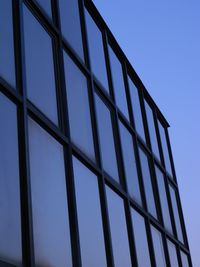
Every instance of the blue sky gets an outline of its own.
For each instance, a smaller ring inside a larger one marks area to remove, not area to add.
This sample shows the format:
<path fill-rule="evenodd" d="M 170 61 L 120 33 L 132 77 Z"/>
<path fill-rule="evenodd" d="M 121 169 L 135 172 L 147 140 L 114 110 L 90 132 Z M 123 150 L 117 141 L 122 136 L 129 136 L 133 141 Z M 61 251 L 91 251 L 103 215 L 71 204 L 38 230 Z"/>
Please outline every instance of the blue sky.
<path fill-rule="evenodd" d="M 151 1 L 145 0 L 93 0 L 93 1 L 104 18 L 120 45 L 151 95 L 167 119 L 171 126 L 169 130 L 182 203 L 186 225 L 194 267 L 200 266 L 199 248 L 200 246 L 200 215 L 198 211 L 200 200 L 200 159 L 198 151 L 200 150 L 200 125 L 199 121 L 200 109 L 200 9 L 200 0 L 169 0 L 165 1 L 155 0 Z"/>

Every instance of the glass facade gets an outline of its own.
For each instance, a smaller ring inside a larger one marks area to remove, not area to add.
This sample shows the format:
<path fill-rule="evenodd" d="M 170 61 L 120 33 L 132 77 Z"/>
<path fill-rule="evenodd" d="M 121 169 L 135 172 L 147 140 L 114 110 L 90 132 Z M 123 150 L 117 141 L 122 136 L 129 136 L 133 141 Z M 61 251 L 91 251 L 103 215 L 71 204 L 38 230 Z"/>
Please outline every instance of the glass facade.
<path fill-rule="evenodd" d="M 0 149 L 0 267 L 86 267 L 91 266 L 104 267 L 192 267 L 179 194 L 171 152 L 168 131 L 168 124 L 116 42 L 103 20 L 90 0 L 29 0 L 13 1 L 0 1 Z"/>

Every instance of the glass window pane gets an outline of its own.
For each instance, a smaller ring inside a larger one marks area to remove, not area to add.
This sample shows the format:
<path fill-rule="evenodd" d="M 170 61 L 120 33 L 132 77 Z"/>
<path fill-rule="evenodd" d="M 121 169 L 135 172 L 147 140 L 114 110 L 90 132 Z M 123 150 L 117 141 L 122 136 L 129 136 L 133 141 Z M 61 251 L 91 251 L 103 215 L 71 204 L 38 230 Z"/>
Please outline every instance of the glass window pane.
<path fill-rule="evenodd" d="M 106 188 L 107 198 L 108 208 L 110 227 L 112 244 L 113 252 L 115 267 L 130 267 L 132 266 L 130 256 L 129 244 L 128 239 L 124 207 L 123 200 L 115 193 L 110 189 L 108 187 Z"/>
<path fill-rule="evenodd" d="M 92 129 L 89 104 L 88 93 L 87 80 L 86 78 L 79 69 L 68 56 L 65 52 L 64 56 L 65 72 L 66 82 L 66 86 L 68 105 L 69 116 L 71 137 L 73 142 L 91 158 L 94 160 L 95 159 L 94 150 Z"/>
<path fill-rule="evenodd" d="M 25 6 L 23 6 L 24 22 L 24 29 L 25 51 L 26 74 L 27 90 L 27 94 L 29 99 L 46 115 L 55 123 L 58 123 L 57 113 L 56 94 L 55 82 L 54 69 L 53 57 L 52 44 L 52 40 L 45 30 L 28 10 Z"/>
<path fill-rule="evenodd" d="M 130 94 L 132 106 L 133 113 L 136 130 L 141 137 L 145 140 L 145 136 L 144 129 L 143 121 L 141 109 L 139 97 L 138 90 L 132 81 L 130 77 L 128 77 L 129 86 L 130 90 Z"/>
<path fill-rule="evenodd" d="M 183 244 L 184 242 L 184 241 L 182 229 L 180 216 L 179 212 L 178 205 L 176 197 L 176 193 L 174 189 L 170 186 L 170 193 L 172 204 L 173 212 L 175 221 L 176 229 L 179 241 L 180 240 Z"/>
<path fill-rule="evenodd" d="M 150 138 L 152 149 L 152 150 L 157 157 L 159 160 L 160 158 L 160 157 L 158 145 L 158 141 L 157 139 L 155 126 L 154 119 L 153 111 L 152 110 L 148 103 L 145 100 L 145 106 L 147 119 L 149 132 Z"/>
<path fill-rule="evenodd" d="M 35 1 L 39 3 L 39 4 L 49 16 L 50 18 L 52 15 L 51 4 L 51 0 L 37 0 Z"/>
<path fill-rule="evenodd" d="M 136 212 L 133 208 L 131 212 L 132 216 L 132 219 L 134 236 L 136 249 L 136 253 L 138 265 L 138 267 L 151 267 L 150 257 L 149 253 L 147 237 L 146 231 L 144 218 L 137 212 Z"/>
<path fill-rule="evenodd" d="M 130 196 L 142 205 L 141 197 L 140 193 L 140 189 L 139 185 L 138 176 L 135 158 L 132 136 L 122 123 L 120 121 L 119 125 L 122 148 L 123 159 L 124 165 L 127 184 L 127 185 Z"/>
<path fill-rule="evenodd" d="M 103 43 L 102 34 L 98 27 L 93 20 L 90 15 L 87 11 L 85 12 L 86 16 L 87 34 L 88 39 L 88 43 L 90 59 L 91 67 L 97 79 L 101 82 L 105 89 L 109 92 L 108 80 L 107 75 L 105 57 Z"/>
<path fill-rule="evenodd" d="M 159 194 L 161 207 L 163 217 L 164 225 L 169 232 L 173 233 L 172 228 L 168 203 L 166 191 L 164 177 L 163 173 L 156 167 L 155 168 L 156 172 L 156 176 L 157 180 Z"/>
<path fill-rule="evenodd" d="M 116 103 L 119 108 L 126 117 L 128 119 L 129 119 L 127 103 L 125 88 L 124 83 L 123 73 L 122 66 L 119 60 L 114 52 L 110 46 L 109 47 L 109 52 L 111 69 L 113 86 L 114 90 L 115 97 Z"/>
<path fill-rule="evenodd" d="M 141 164 L 141 168 L 143 179 L 144 186 L 146 197 L 148 211 L 155 217 L 157 218 L 156 206 L 155 203 L 153 189 L 152 185 L 150 169 L 149 170 L 148 156 L 141 150 L 143 149 L 139 149 L 140 160 Z"/>
<path fill-rule="evenodd" d="M 17 122 L 16 106 L 7 99 L 4 95 L 0 93 L 0 123 L 1 127 L 0 136 L 0 219 L 0 258 L 6 262 L 19 266 L 21 266 L 22 262 L 21 228 L 20 201 L 19 176 L 19 170 L 18 145 Z"/>
<path fill-rule="evenodd" d="M 99 194 L 98 187 L 98 182 L 97 177 L 82 164 L 78 160 L 74 158 L 73 161 L 75 182 L 76 196 L 77 209 L 78 215 L 78 220 L 80 240 L 81 255 L 82 263 L 82 267 L 86 267 L 90 266 L 101 267 L 107 266 L 106 261 L 103 232 L 101 213 Z"/>
<path fill-rule="evenodd" d="M 162 237 L 161 233 L 155 228 L 156 227 L 151 226 L 152 239 L 153 243 L 154 252 L 156 264 L 156 267 L 165 267 L 166 265 L 165 257 L 164 252 Z"/>
<path fill-rule="evenodd" d="M 34 249 L 36 266 L 42 266 L 61 267 L 72 266 L 71 256 L 70 235 L 69 231 L 68 212 L 66 187 L 63 151 L 63 147 L 37 124 L 30 119 L 29 122 L 29 140 L 30 162 L 31 188 L 33 220 L 34 244 Z"/>
<path fill-rule="evenodd" d="M 0 1 L 0 60 L 0 76 L 1 76 L 9 83 L 14 87 L 16 86 L 15 73 L 15 65 L 14 48 L 13 27 L 12 6 L 12 0 L 8 0 L 4 1 Z"/>
<path fill-rule="evenodd" d="M 181 255 L 182 267 L 189 267 L 189 264 L 188 257 L 185 253 L 181 251 Z"/>
<path fill-rule="evenodd" d="M 111 115 L 110 111 L 97 95 L 95 96 L 96 104 L 97 118 L 99 134 L 100 148 L 103 167 L 106 172 L 113 178 L 119 182 L 119 178 L 117 164 L 116 153 L 115 149 L 113 133 L 112 126 Z"/>
<path fill-rule="evenodd" d="M 167 240 L 168 249 L 169 255 L 170 263 L 172 267 L 179 267 L 178 261 L 176 248 L 175 246 L 171 241 Z"/>
<path fill-rule="evenodd" d="M 162 146 L 163 153 L 165 165 L 166 169 L 171 176 L 172 176 L 172 171 L 171 164 L 170 160 L 168 147 L 166 138 L 165 131 L 164 127 L 162 126 L 160 122 L 158 122 L 159 129 L 160 135 Z"/>
<path fill-rule="evenodd" d="M 72 47 L 81 58 L 84 59 L 84 56 L 82 42 L 81 28 L 79 12 L 78 0 L 59 0 L 60 17 L 61 21 L 61 26 L 64 37 L 69 42 Z"/>

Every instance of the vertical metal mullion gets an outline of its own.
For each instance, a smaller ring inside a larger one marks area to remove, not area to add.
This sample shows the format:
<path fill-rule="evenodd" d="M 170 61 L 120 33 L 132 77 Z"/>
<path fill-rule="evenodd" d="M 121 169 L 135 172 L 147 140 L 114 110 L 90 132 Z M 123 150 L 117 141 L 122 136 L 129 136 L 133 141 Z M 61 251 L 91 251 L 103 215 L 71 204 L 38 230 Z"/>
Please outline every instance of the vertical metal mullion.
<path fill-rule="evenodd" d="M 20 173 L 20 182 L 21 204 L 21 214 L 22 230 L 23 266 L 30 267 L 34 267 L 34 253 L 33 232 L 32 211 L 31 196 L 30 173 L 29 158 L 28 135 L 28 118 L 26 100 L 26 93 L 25 70 L 25 66 L 23 34 L 23 23 L 22 4 L 22 0 L 15 1 L 13 0 L 15 28 L 16 51 L 17 75 L 17 87 L 19 88 L 22 95 L 23 102 L 18 111 L 18 123 L 19 145 L 19 151 Z"/>

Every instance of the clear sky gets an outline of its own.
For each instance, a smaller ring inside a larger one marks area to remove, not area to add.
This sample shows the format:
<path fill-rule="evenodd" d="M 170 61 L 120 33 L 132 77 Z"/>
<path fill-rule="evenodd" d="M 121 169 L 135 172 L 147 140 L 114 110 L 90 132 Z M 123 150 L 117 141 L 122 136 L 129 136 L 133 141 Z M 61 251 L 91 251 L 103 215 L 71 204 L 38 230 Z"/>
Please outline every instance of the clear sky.
<path fill-rule="evenodd" d="M 167 119 L 171 126 L 169 130 L 182 203 L 186 225 L 194 267 L 200 267 L 200 257 L 199 253 L 200 245 L 200 161 L 199 153 L 200 147 L 200 69 L 200 0 L 96 0 L 92 0 L 95 4 L 111 30 L 136 71 L 151 95 Z"/>

